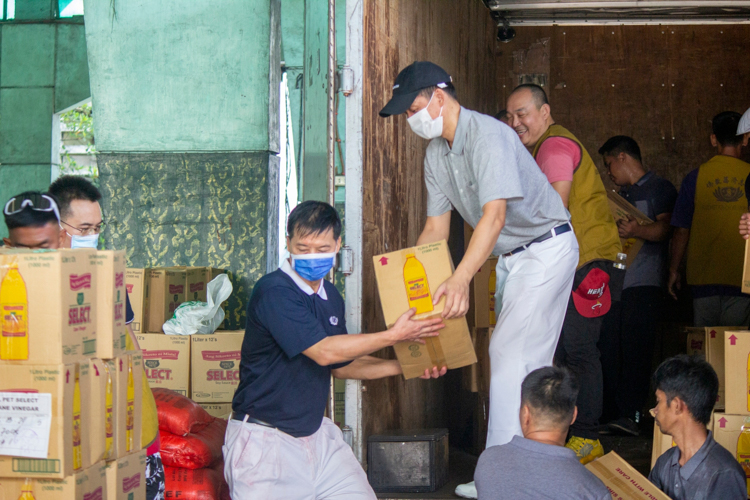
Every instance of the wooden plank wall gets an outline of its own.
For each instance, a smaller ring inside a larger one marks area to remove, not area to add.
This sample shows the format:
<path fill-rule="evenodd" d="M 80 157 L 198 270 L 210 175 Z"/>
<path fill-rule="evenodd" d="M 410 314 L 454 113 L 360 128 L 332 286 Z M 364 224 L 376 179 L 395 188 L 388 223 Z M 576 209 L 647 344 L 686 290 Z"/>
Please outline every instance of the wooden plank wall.
<path fill-rule="evenodd" d="M 507 45 L 495 41 L 495 27 L 481 1 L 471 0 L 364 0 L 364 108 L 363 112 L 364 218 L 363 331 L 372 332 L 384 329 L 371 256 L 414 245 L 425 221 L 425 193 L 421 166 L 426 142 L 412 134 L 404 117 L 380 118 L 377 113 L 391 95 L 392 84 L 398 71 L 415 60 L 430 60 L 444 67 L 453 77 L 462 105 L 491 115 L 504 107 L 505 99 L 515 85 L 514 52 L 526 50 L 537 40 L 549 38 L 549 93 L 555 120 L 575 132 L 598 163 L 597 149 L 610 135 L 631 134 L 640 144 L 646 165 L 679 186 L 684 175 L 714 154 L 709 144 L 710 120 L 716 113 L 726 110 L 744 111 L 750 104 L 750 64 L 745 63 L 750 49 L 750 26 L 720 26 L 516 27 L 517 37 Z M 404 381 L 394 378 L 365 383 L 364 428 L 366 436 L 393 428 L 447 427 L 451 419 L 449 407 L 456 406 L 454 384 L 441 381 Z M 393 357 L 392 350 L 386 349 L 380 355 Z"/>

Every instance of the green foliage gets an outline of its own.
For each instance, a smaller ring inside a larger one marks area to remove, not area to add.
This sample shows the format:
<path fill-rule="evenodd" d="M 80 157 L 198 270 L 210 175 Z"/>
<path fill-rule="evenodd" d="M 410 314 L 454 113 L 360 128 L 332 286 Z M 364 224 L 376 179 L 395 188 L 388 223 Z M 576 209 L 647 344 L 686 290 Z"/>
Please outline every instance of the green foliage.
<path fill-rule="evenodd" d="M 76 141 L 86 146 L 86 154 L 96 155 L 92 111 L 92 104 L 88 102 L 61 115 L 61 121 L 64 126 L 64 131 L 67 135 L 68 139 L 72 136 Z M 68 148 L 63 144 L 61 148 L 61 166 L 60 164 L 61 175 L 82 175 L 90 179 L 98 186 L 98 168 L 94 166 L 80 165 L 71 155 Z"/>

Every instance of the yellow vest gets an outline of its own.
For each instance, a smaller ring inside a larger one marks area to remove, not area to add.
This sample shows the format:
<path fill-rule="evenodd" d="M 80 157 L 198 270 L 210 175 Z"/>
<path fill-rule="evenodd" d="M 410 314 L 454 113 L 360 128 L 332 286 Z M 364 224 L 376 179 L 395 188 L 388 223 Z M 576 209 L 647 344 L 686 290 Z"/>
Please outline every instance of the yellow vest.
<path fill-rule="evenodd" d="M 614 261 L 622 248 L 616 224 L 609 208 L 609 204 L 604 186 L 597 168 L 584 146 L 572 133 L 560 125 L 553 124 L 540 139 L 535 146 L 533 153 L 535 159 L 543 142 L 550 137 L 563 137 L 571 140 L 577 144 L 581 151 L 581 161 L 575 168 L 569 198 L 568 209 L 571 215 L 571 222 L 579 244 L 579 257 L 578 268 L 591 261 L 604 259 Z"/>
<path fill-rule="evenodd" d="M 748 200 L 744 188 L 745 180 L 750 173 L 750 164 L 730 156 L 718 155 L 699 167 L 695 195 L 695 205 L 690 232 L 687 259 L 687 282 L 691 285 L 726 285 L 740 287 L 743 268 L 745 242 L 738 234 L 738 226 L 741 215 L 748 210 Z"/>
<path fill-rule="evenodd" d="M 155 400 L 150 388 L 144 367 L 144 372 L 142 375 L 142 420 L 141 449 L 146 448 L 154 442 L 157 436 L 158 430 L 158 415 Z M 128 352 L 136 349 L 129 333 L 126 336 L 126 349 Z"/>

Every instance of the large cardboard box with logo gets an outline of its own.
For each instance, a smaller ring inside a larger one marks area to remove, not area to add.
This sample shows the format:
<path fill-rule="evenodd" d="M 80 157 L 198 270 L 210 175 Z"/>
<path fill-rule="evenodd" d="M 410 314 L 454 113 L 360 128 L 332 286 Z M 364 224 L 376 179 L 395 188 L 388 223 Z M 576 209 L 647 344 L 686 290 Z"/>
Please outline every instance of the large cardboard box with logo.
<path fill-rule="evenodd" d="M 709 428 L 713 430 L 713 435 L 716 442 L 728 450 L 739 462 L 740 456 L 738 452 L 738 443 L 743 426 L 750 428 L 750 416 L 746 415 L 735 415 L 720 413 L 713 414 L 712 424 Z M 748 483 L 748 498 L 750 498 L 750 483 Z M 744 461 L 750 458 L 750 453 L 749 456 L 742 457 Z"/>
<path fill-rule="evenodd" d="M 22 499 L 51 500 L 104 500 L 108 498 L 106 479 L 106 466 L 104 462 L 98 462 L 90 467 L 64 479 L 42 479 L 35 475 L 25 478 L 0 478 L 0 498 L 9 500 Z"/>
<path fill-rule="evenodd" d="M 446 241 L 439 242 L 405 249 L 373 257 L 373 261 L 379 294 L 386 325 L 392 326 L 402 314 L 412 307 L 417 309 L 416 319 L 423 319 L 441 316 L 445 305 L 445 297 L 441 298 L 437 305 L 432 304 L 434 293 L 441 284 L 452 275 L 454 268 Z M 403 342 L 395 345 L 394 350 L 406 379 L 418 377 L 433 366 L 446 366 L 451 369 L 467 366 L 477 361 L 466 318 L 462 317 L 445 321 L 445 326 L 436 337 L 425 338 L 425 344 Z"/>
<path fill-rule="evenodd" d="M 0 361 L 30 364 L 64 364 L 79 361 L 96 354 L 97 346 L 96 330 L 97 326 L 96 308 L 97 304 L 96 251 L 88 249 L 50 251 L 23 251 L 0 249 L 0 318 L 1 322 L 0 343 Z"/>
<path fill-rule="evenodd" d="M 106 250 L 97 252 L 96 256 L 97 270 L 97 353 L 97 357 L 103 359 L 111 359 L 123 353 L 126 349 L 126 329 L 125 324 L 126 304 L 126 293 L 125 280 L 126 262 L 125 251 Z"/>
<path fill-rule="evenodd" d="M 14 411 L 15 416 L 0 421 L 0 433 L 19 436 L 13 446 L 21 451 L 14 456 L 0 456 L 0 477 L 25 477 L 31 475 L 42 478 L 64 478 L 89 465 L 89 419 L 92 415 L 88 412 L 86 397 L 91 391 L 90 370 L 81 370 L 78 363 L 64 365 L 22 365 L 0 364 L 0 410 L 4 412 Z M 48 439 L 44 439 L 45 431 L 40 422 L 46 414 L 51 416 Z M 45 446 L 47 450 L 45 458 L 35 458 L 31 455 L 43 456 Z M 24 420 L 29 424 L 21 426 Z"/>
<path fill-rule="evenodd" d="M 628 499 L 669 500 L 669 497 L 650 482 L 616 453 L 613 451 L 600 458 L 587 464 L 586 468 L 599 478 L 609 490 L 613 499 Z"/>
<path fill-rule="evenodd" d="M 134 320 L 129 324 L 135 333 L 140 333 L 145 331 L 145 298 L 147 294 L 149 269 L 135 268 L 128 268 L 126 271 L 126 289 L 134 315 Z"/>
<path fill-rule="evenodd" d="M 143 363 L 141 351 L 130 351 L 112 360 L 108 360 L 110 373 L 113 377 L 113 440 L 112 444 L 113 448 L 112 459 L 120 458 L 140 450 L 141 439 L 142 389 Z"/>
<path fill-rule="evenodd" d="M 143 353 L 145 372 L 151 388 L 163 388 L 173 390 L 185 396 L 189 396 L 190 378 L 190 336 L 155 334 L 140 334 L 136 336 Z"/>
<path fill-rule="evenodd" d="M 107 500 L 146 500 L 146 482 L 145 478 L 146 460 L 146 450 L 141 450 L 136 453 L 129 455 L 108 463 L 106 469 L 106 479 L 108 495 Z"/>
<path fill-rule="evenodd" d="M 224 403 L 231 402 L 239 382 L 239 371 L 241 356 L 241 349 L 245 331 L 226 331 L 208 335 L 191 335 L 191 399 L 200 403 Z"/>
<path fill-rule="evenodd" d="M 750 381 L 749 375 L 750 371 L 750 331 L 735 331 L 729 330 L 724 332 L 724 371 L 725 393 L 725 413 L 736 415 L 750 415 L 750 401 L 749 397 Z"/>
<path fill-rule="evenodd" d="M 161 332 L 164 323 L 172 317 L 175 309 L 186 300 L 186 270 L 176 268 L 154 268 L 149 270 L 148 285 L 145 290 L 145 315 L 146 319 L 145 332 Z"/>
<path fill-rule="evenodd" d="M 699 354 L 706 355 L 706 335 L 705 328 L 698 328 L 690 327 L 686 328 L 687 336 L 687 340 L 686 353 L 689 355 L 694 355 Z"/>

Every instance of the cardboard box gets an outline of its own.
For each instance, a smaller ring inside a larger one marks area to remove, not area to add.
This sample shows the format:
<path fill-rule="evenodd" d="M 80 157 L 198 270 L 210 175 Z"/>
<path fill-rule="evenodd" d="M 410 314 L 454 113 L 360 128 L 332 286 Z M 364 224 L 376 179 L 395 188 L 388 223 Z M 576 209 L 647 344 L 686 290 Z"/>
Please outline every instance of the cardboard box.
<path fill-rule="evenodd" d="M 106 396 L 108 375 L 105 362 L 100 359 L 93 358 L 80 364 L 80 372 L 82 376 L 86 376 L 90 382 L 88 386 L 88 392 L 82 392 L 82 410 L 88 413 L 84 432 L 87 436 L 89 445 L 82 450 L 84 464 L 94 464 L 105 459 L 106 449 L 106 431 L 107 413 Z"/>
<path fill-rule="evenodd" d="M 96 357 L 103 359 L 112 359 L 126 351 L 125 300 L 126 291 L 125 282 L 126 260 L 125 251 L 106 250 L 108 251 L 98 251 L 95 257 L 97 265 L 97 352 Z"/>
<path fill-rule="evenodd" d="M 186 271 L 186 301 L 198 301 L 207 302 L 207 286 L 212 280 L 220 274 L 226 274 L 226 271 L 219 268 L 203 267 L 177 266 L 173 269 L 180 269 Z M 222 303 L 222 309 L 226 311 L 228 300 Z M 223 329 L 225 321 L 223 321 L 216 329 Z"/>
<path fill-rule="evenodd" d="M 629 217 L 633 218 L 641 225 L 645 225 L 653 223 L 653 221 L 621 196 L 613 191 L 607 191 L 608 199 L 610 210 L 616 222 L 620 220 L 628 220 Z M 627 253 L 626 265 L 630 268 L 636 256 L 644 244 L 644 240 L 637 238 L 631 238 L 625 239 L 621 238 L 621 244 L 623 249 L 623 253 Z"/>
<path fill-rule="evenodd" d="M 146 500 L 146 482 L 145 478 L 146 458 L 146 450 L 141 450 L 136 453 L 121 458 L 115 461 L 109 462 L 106 467 L 106 479 L 108 495 L 107 500 Z"/>
<path fill-rule="evenodd" d="M 212 416 L 218 418 L 228 419 L 231 417 L 232 409 L 232 403 L 210 404 L 203 403 L 199 405 L 208 412 Z"/>
<path fill-rule="evenodd" d="M 702 354 L 705 358 L 706 352 L 706 335 L 705 328 L 694 328 L 686 328 L 687 334 L 687 344 L 686 353 L 690 355 Z"/>
<path fill-rule="evenodd" d="M 612 495 L 613 500 L 629 499 L 669 500 L 669 497 L 660 490 L 613 451 L 584 466 L 600 479 L 608 489 Z"/>
<path fill-rule="evenodd" d="M 404 267 L 408 255 L 413 254 L 425 270 L 425 278 L 420 285 L 430 298 L 439 285 L 451 276 L 454 270 L 448 247 L 445 241 L 441 241 L 372 257 L 378 288 L 386 325 L 392 326 L 401 315 L 410 308 L 404 274 Z M 466 318 L 462 317 L 445 321 L 445 326 L 437 337 L 425 338 L 426 344 L 403 342 L 395 345 L 394 350 L 399 361 L 406 379 L 418 377 L 434 366 L 446 366 L 451 369 L 467 366 L 477 361 Z M 431 311 L 416 315 L 417 320 L 440 316 L 445 304 L 444 296 Z"/>
<path fill-rule="evenodd" d="M 80 446 L 83 469 L 89 466 L 86 462 L 88 453 L 83 452 L 88 449 L 89 443 L 88 431 L 90 414 L 86 411 L 85 395 L 89 394 L 91 381 L 87 370 L 81 370 L 77 363 L 65 365 L 20 365 L 0 364 L 0 392 L 28 393 L 29 400 L 24 402 L 32 406 L 35 394 L 51 394 L 51 422 L 47 459 L 5 456 L 0 456 L 0 477 L 26 477 L 32 475 L 39 478 L 50 478 L 61 479 L 74 474 L 73 456 L 74 432 L 74 399 L 76 370 L 79 374 L 79 389 L 82 402 L 80 416 Z M 0 397 L 0 405 L 5 401 Z M 6 404 L 11 403 L 5 399 Z"/>
<path fill-rule="evenodd" d="M 730 452 L 735 457 L 737 457 L 737 448 L 739 436 L 746 419 L 750 419 L 750 416 L 744 415 L 735 415 L 723 413 L 716 413 L 710 428 L 716 441 Z"/>
<path fill-rule="evenodd" d="M 497 265 L 498 257 L 492 257 L 485 262 L 477 272 L 472 280 L 470 288 L 470 304 L 467 318 L 470 328 L 494 328 L 496 320 L 495 313 L 495 269 Z"/>
<path fill-rule="evenodd" d="M 80 472 L 61 480 L 49 479 L 42 479 L 35 477 L 29 477 L 30 492 L 36 500 L 104 500 L 108 499 L 106 476 L 106 467 L 104 462 L 100 462 Z M 0 497 L 9 500 L 14 500 L 18 498 L 27 498 L 22 496 L 28 478 L 0 478 Z"/>
<path fill-rule="evenodd" d="M 140 334 L 136 336 L 143 355 L 145 372 L 149 382 L 150 387 L 170 389 L 185 396 L 189 396 L 190 380 L 190 336 L 155 334 Z"/>
<path fill-rule="evenodd" d="M 239 373 L 242 343 L 244 338 L 245 331 L 226 331 L 208 335 L 191 335 L 191 399 L 200 403 L 222 403 L 231 402 L 239 382 Z"/>
<path fill-rule="evenodd" d="M 725 408 L 727 414 L 740 415 L 750 415 L 750 401 L 748 397 L 749 382 L 748 375 L 750 348 L 750 331 L 733 331 L 724 331 L 724 356 Z"/>
<path fill-rule="evenodd" d="M 489 396 L 489 389 L 491 373 L 490 368 L 489 345 L 493 329 L 489 328 L 472 328 L 471 334 L 477 358 L 477 363 L 464 367 L 464 387 L 471 392 L 479 392 L 487 397 Z"/>
<path fill-rule="evenodd" d="M 113 376 L 113 416 L 113 457 L 117 459 L 140 450 L 141 436 L 142 392 L 143 361 L 141 351 L 133 351 L 124 354 L 112 360 L 108 360 L 110 372 Z M 132 397 L 128 397 L 128 385 L 132 372 Z"/>
<path fill-rule="evenodd" d="M 738 327 L 706 327 L 705 354 L 706 359 L 712 366 L 715 370 L 719 379 L 719 392 L 715 410 L 720 411 L 724 410 L 726 406 L 725 391 L 725 349 L 724 332 L 731 330 L 736 330 Z"/>
<path fill-rule="evenodd" d="M 28 355 L 26 359 L 9 360 L 3 358 L 0 350 L 0 360 L 23 364 L 66 364 L 79 361 L 96 354 L 97 300 L 96 251 L 89 249 L 46 251 L 25 251 L 0 249 L 0 288 L 11 266 L 16 266 L 26 288 L 28 317 L 19 319 L 24 313 L 22 304 L 2 304 L 2 317 L 16 318 L 12 321 L 3 321 L 4 326 L 12 324 L 26 332 L 28 340 Z M 12 331 L 12 336 L 24 334 Z"/>
<path fill-rule="evenodd" d="M 161 332 L 164 323 L 173 316 L 175 308 L 185 301 L 185 287 L 186 273 L 185 269 L 169 268 L 155 268 L 149 270 L 148 285 L 145 290 L 145 315 L 146 319 L 145 332 Z"/>
<path fill-rule="evenodd" d="M 135 333 L 142 333 L 145 329 L 145 297 L 147 294 L 149 269 L 133 268 L 126 269 L 126 288 L 134 315 L 134 320 L 130 325 Z"/>
<path fill-rule="evenodd" d="M 662 454 L 675 445 L 671 436 L 663 434 L 659 429 L 658 425 L 654 424 L 652 450 L 651 467 L 652 470 L 657 460 Z"/>

